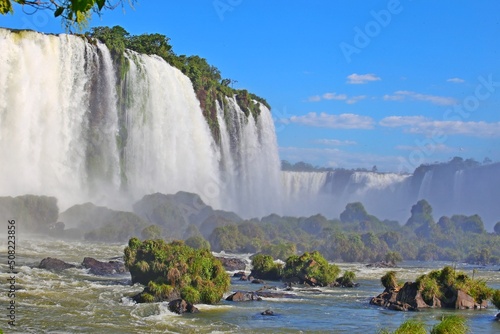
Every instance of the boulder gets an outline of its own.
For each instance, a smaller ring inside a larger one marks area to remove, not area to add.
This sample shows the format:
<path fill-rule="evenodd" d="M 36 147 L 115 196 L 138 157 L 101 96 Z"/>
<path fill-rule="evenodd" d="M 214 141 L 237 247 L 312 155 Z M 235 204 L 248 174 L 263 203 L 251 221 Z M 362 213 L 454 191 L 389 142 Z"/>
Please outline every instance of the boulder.
<path fill-rule="evenodd" d="M 246 273 L 244 271 L 240 271 L 235 273 L 234 272 L 233 277 L 241 277 L 245 276 L 246 278 Z"/>
<path fill-rule="evenodd" d="M 265 284 L 265 282 L 263 280 L 259 279 L 255 279 L 251 281 L 251 283 L 256 284 Z"/>
<path fill-rule="evenodd" d="M 268 316 L 273 316 L 275 315 L 273 311 L 269 309 L 266 310 L 262 312 L 261 311 L 261 315 Z"/>
<path fill-rule="evenodd" d="M 182 299 L 175 299 L 177 300 L 170 301 L 168 305 L 168 307 L 170 311 L 178 314 L 191 313 L 197 313 L 200 311 L 193 304 L 189 303 Z"/>
<path fill-rule="evenodd" d="M 103 276 L 104 275 L 109 275 L 118 274 L 126 272 L 126 268 L 122 262 L 116 261 L 102 262 L 90 257 L 85 257 L 82 264 L 83 268 L 90 269 L 91 274 Z"/>
<path fill-rule="evenodd" d="M 228 271 L 245 270 L 246 266 L 246 264 L 243 260 L 235 258 L 217 257 L 221 262 L 224 268 Z"/>
<path fill-rule="evenodd" d="M 395 264 L 391 262 L 381 261 L 373 263 L 371 263 L 366 265 L 366 267 L 381 268 L 391 268 L 395 267 Z"/>
<path fill-rule="evenodd" d="M 256 293 L 254 292 L 250 292 L 238 291 L 231 295 L 226 298 L 227 301 L 239 302 L 246 301 L 260 301 L 263 299 Z"/>
<path fill-rule="evenodd" d="M 76 266 L 72 264 L 70 264 L 56 258 L 55 258 L 48 257 L 43 259 L 40 263 L 38 267 L 42 269 L 45 269 L 55 271 L 61 271 L 70 268 L 75 268 Z"/>
<path fill-rule="evenodd" d="M 486 308 L 487 306 L 487 301 L 482 301 L 484 302 L 480 304 L 475 301 L 474 298 L 461 290 L 457 290 L 455 305 L 455 309 L 471 309 Z"/>
<path fill-rule="evenodd" d="M 487 300 L 480 304 L 475 301 L 473 297 L 460 290 L 456 290 L 451 288 L 447 291 L 441 299 L 433 295 L 432 305 L 427 304 L 424 300 L 418 288 L 417 283 L 413 282 L 406 282 L 403 286 L 395 289 L 387 289 L 381 294 L 371 299 L 370 304 L 387 308 L 392 310 L 407 311 L 417 310 L 430 307 L 435 308 L 473 309 L 483 308 L 487 308 Z"/>

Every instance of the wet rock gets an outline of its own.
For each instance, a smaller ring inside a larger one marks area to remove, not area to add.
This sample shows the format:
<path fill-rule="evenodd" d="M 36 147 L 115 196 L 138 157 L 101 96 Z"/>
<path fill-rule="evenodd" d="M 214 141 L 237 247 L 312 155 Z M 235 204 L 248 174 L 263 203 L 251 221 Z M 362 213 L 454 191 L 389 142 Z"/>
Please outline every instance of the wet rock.
<path fill-rule="evenodd" d="M 395 266 L 395 264 L 391 262 L 381 261 L 373 263 L 371 263 L 366 265 L 366 267 L 381 268 L 394 268 Z"/>
<path fill-rule="evenodd" d="M 246 264 L 243 260 L 235 258 L 217 257 L 221 262 L 223 266 L 227 271 L 244 270 L 245 270 L 246 266 Z"/>
<path fill-rule="evenodd" d="M 56 258 L 47 257 L 41 261 L 38 267 L 42 269 L 45 269 L 55 271 L 60 271 L 71 268 L 75 268 L 76 266 L 72 264 L 70 264 Z"/>
<path fill-rule="evenodd" d="M 263 280 L 259 279 L 255 279 L 251 281 L 251 283 L 256 284 L 265 284 L 265 282 Z"/>
<path fill-rule="evenodd" d="M 430 307 L 435 308 L 469 309 L 486 308 L 488 303 L 485 301 L 480 304 L 475 301 L 473 297 L 460 290 L 450 289 L 446 292 L 442 298 L 433 297 L 431 305 L 427 304 L 424 300 L 418 288 L 417 283 L 413 282 L 406 282 L 403 286 L 395 289 L 387 289 L 381 294 L 371 299 L 370 304 L 387 308 L 392 310 L 405 311 L 412 311 Z"/>
<path fill-rule="evenodd" d="M 253 292 L 251 292 L 237 291 L 231 295 L 226 298 L 227 301 L 239 302 L 246 301 L 261 301 L 262 299 L 257 293 Z"/>
<path fill-rule="evenodd" d="M 104 275 L 109 275 L 118 274 L 126 272 L 126 268 L 122 262 L 116 261 L 102 262 L 90 257 L 85 257 L 82 264 L 83 268 L 90 269 L 91 274 L 103 276 Z"/>
<path fill-rule="evenodd" d="M 273 316 L 275 315 L 273 311 L 269 309 L 266 310 L 262 312 L 261 311 L 261 315 L 268 316 Z"/>
<path fill-rule="evenodd" d="M 240 277 L 245 276 L 246 278 L 246 273 L 244 271 L 240 271 L 235 273 L 234 272 L 233 277 Z"/>
<path fill-rule="evenodd" d="M 200 312 L 193 304 L 189 303 L 182 299 L 175 299 L 177 300 L 170 301 L 168 305 L 168 307 L 170 311 L 178 314 L 191 313 L 196 313 Z"/>

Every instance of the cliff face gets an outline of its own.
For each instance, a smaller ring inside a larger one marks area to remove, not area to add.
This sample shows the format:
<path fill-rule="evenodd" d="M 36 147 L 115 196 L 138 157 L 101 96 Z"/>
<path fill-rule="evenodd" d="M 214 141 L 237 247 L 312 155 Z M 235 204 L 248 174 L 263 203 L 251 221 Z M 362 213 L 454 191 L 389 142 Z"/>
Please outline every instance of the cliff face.
<path fill-rule="evenodd" d="M 160 57 L 125 51 L 120 58 L 103 44 L 77 36 L 63 35 L 56 36 L 24 31 L 16 32 L 0 29 L 0 159 L 10 162 L 0 166 L 0 195 L 45 194 L 56 196 L 62 209 L 76 203 L 91 201 L 103 205 L 122 208 L 145 195 L 153 192 L 172 193 L 183 190 L 199 194 L 206 203 L 245 214 L 259 215 L 270 212 L 277 194 L 266 188 L 279 189 L 279 161 L 273 122 L 268 108 L 257 101 L 245 105 L 244 91 L 232 96 L 217 94 L 214 99 L 202 99 L 203 88 Z"/>

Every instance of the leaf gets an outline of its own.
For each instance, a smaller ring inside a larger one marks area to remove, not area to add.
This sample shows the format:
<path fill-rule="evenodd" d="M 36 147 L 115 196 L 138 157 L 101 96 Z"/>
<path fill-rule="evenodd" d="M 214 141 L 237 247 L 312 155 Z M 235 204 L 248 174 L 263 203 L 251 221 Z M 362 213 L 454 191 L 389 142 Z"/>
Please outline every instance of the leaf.
<path fill-rule="evenodd" d="M 10 0 L 0 0 L 0 14 L 6 14 L 12 11 L 12 9 L 11 5 Z"/>
<path fill-rule="evenodd" d="M 105 0 L 96 0 L 96 1 L 99 11 L 102 10 L 103 7 L 105 3 Z"/>
<path fill-rule="evenodd" d="M 54 17 L 58 17 L 59 16 L 63 13 L 64 9 L 65 8 L 60 6 L 55 10 L 54 15 Z"/>

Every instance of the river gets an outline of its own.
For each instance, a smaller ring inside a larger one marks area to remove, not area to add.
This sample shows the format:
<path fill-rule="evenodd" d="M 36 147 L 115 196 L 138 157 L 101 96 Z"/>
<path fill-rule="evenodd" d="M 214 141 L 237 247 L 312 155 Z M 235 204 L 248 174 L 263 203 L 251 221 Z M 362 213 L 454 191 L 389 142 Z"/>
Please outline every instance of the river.
<path fill-rule="evenodd" d="M 391 311 L 369 305 L 369 299 L 383 291 L 379 278 L 388 270 L 380 268 L 369 268 L 360 263 L 339 264 L 342 270 L 353 270 L 361 287 L 352 289 L 336 288 L 320 288 L 321 292 L 313 291 L 293 291 L 294 297 L 277 299 L 266 298 L 259 302 L 232 303 L 224 300 L 216 305 L 196 305 L 202 311 L 196 314 L 178 315 L 171 313 L 163 303 L 135 304 L 129 297 L 143 290 L 140 285 L 131 285 L 130 274 L 108 277 L 90 275 L 86 269 L 69 269 L 58 273 L 36 268 L 44 257 L 55 257 L 77 265 L 87 256 L 106 261 L 122 256 L 125 245 L 113 245 L 53 240 L 37 240 L 33 236 L 17 240 L 16 256 L 16 327 L 9 327 L 6 319 L 9 302 L 9 292 L 6 242 L 1 243 L 0 303 L 4 314 L 0 326 L 6 333 L 243 333 L 376 333 L 383 328 L 393 330 L 410 317 L 425 321 L 429 329 L 445 314 L 459 314 L 465 317 L 473 333 L 500 333 L 500 322 L 493 321 L 497 310 L 492 306 L 485 310 L 428 310 L 420 312 L 404 312 Z M 404 262 L 396 269 L 399 280 L 415 280 L 419 275 L 452 263 L 436 262 Z M 475 276 L 486 280 L 491 287 L 500 289 L 500 272 L 498 266 L 477 268 Z M 258 290 L 262 286 L 233 280 L 230 291 L 245 290 Z M 458 264 L 458 268 L 471 275 L 474 267 Z M 273 310 L 276 316 L 263 316 L 259 313 L 267 309 Z M 282 288 L 282 283 L 275 282 L 266 284 Z M 236 256 L 248 261 L 248 254 Z"/>

